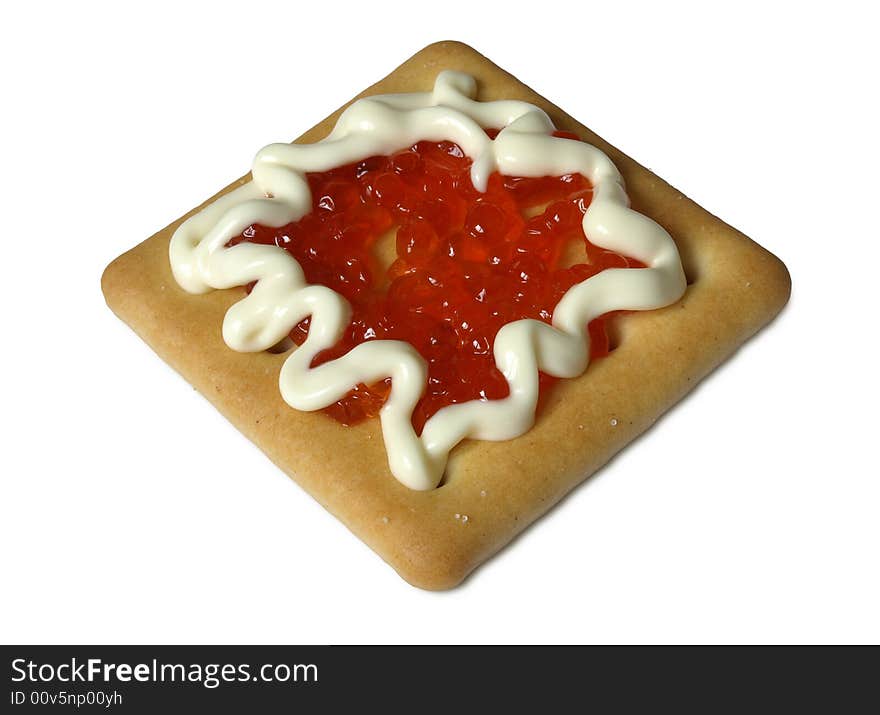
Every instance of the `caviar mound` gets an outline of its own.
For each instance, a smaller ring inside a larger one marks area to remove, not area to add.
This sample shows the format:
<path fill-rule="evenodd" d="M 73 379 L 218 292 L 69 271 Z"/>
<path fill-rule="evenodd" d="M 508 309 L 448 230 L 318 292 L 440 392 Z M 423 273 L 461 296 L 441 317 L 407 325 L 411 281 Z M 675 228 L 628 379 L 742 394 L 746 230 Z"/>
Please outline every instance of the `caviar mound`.
<path fill-rule="evenodd" d="M 584 238 L 581 223 L 593 195 L 588 179 L 576 173 L 558 177 L 529 178 L 491 175 L 486 193 L 477 192 L 470 179 L 471 161 L 454 142 L 422 142 L 392 155 L 372 157 L 325 172 L 306 174 L 313 200 L 312 211 L 298 221 L 276 229 L 253 224 L 229 245 L 244 241 L 280 246 L 299 262 L 309 283 L 325 285 L 345 297 L 352 306 L 352 319 L 338 344 L 315 357 L 313 367 L 342 355 L 360 343 L 378 339 L 406 340 L 428 363 L 427 387 L 413 414 L 413 425 L 419 434 L 426 420 L 446 405 L 477 399 L 500 399 L 508 394 L 508 384 L 494 364 L 493 347 L 496 334 L 504 324 L 527 317 L 549 323 L 556 304 L 572 286 L 609 267 L 641 268 L 643 263 L 595 246 Z M 323 411 L 347 426 L 377 415 L 391 387 L 388 380 L 375 385 L 361 385 Z M 591 360 L 608 355 L 609 346 L 605 323 L 607 315 L 590 322 Z M 384 261 L 378 244 L 396 227 L 395 256 Z M 306 341 L 308 318 L 290 332 L 296 345 Z M 541 374 L 542 395 L 555 379 Z M 571 246 L 578 246 L 579 261 L 571 264 Z M 559 131 L 556 135 L 577 138 Z"/>

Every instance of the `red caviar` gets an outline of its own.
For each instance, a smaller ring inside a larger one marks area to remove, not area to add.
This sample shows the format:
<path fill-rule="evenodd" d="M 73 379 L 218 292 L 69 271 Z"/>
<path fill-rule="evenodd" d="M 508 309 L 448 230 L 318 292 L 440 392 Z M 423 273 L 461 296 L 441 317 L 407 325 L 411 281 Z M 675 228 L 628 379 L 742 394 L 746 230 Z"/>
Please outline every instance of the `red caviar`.
<path fill-rule="evenodd" d="M 422 142 L 390 156 L 378 156 L 307 177 L 313 199 L 313 211 L 298 221 L 277 229 L 254 225 L 229 244 L 246 241 L 279 246 L 290 252 L 302 266 L 308 283 L 325 285 L 343 295 L 352 305 L 352 320 L 339 343 L 316 357 L 314 366 L 339 356 L 362 342 L 378 339 L 400 339 L 413 345 L 428 363 L 428 383 L 412 419 L 419 433 L 427 419 L 444 406 L 474 399 L 497 399 L 508 395 L 508 385 L 495 365 L 492 349 L 496 333 L 506 323 L 527 317 L 550 323 L 554 307 L 569 288 L 608 267 L 644 267 L 639 262 L 595 246 L 584 239 L 580 222 L 592 198 L 592 186 L 579 174 L 531 179 L 492 174 L 485 194 L 474 189 L 470 176 L 471 161 L 454 142 Z M 343 424 L 352 424 L 377 414 L 391 387 L 388 380 L 375 386 L 360 385 L 325 411 Z M 590 323 L 591 359 L 607 355 L 609 348 L 604 316 Z M 396 256 L 389 264 L 381 259 L 381 239 L 396 226 Z M 293 341 L 302 345 L 308 333 L 308 318 L 291 331 Z M 581 246 L 578 264 L 565 259 L 573 242 Z M 542 392 L 554 379 L 541 375 Z"/>

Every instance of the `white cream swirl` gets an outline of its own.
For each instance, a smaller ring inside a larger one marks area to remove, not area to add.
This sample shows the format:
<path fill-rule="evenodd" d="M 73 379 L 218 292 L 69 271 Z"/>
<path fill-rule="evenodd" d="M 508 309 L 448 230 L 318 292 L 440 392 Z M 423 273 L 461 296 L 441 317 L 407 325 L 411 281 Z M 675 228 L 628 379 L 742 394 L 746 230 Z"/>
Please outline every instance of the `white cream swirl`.
<path fill-rule="evenodd" d="M 359 383 L 371 384 L 391 377 L 391 391 L 379 414 L 391 472 L 403 485 L 420 490 L 434 489 L 441 481 L 451 449 L 463 439 L 508 440 L 526 432 L 534 423 L 538 392 L 538 370 L 563 379 L 578 376 L 586 369 L 589 359 L 588 321 L 612 310 L 650 310 L 673 303 L 683 294 L 686 282 L 675 243 L 661 226 L 629 208 L 622 178 L 606 154 L 586 143 L 552 136 L 554 126 L 543 110 L 522 101 L 475 102 L 476 81 L 461 72 L 443 71 L 438 75 L 432 92 L 375 96 L 356 101 L 343 112 L 332 132 L 323 141 L 308 145 L 271 144 L 256 154 L 252 181 L 223 196 L 180 225 L 170 242 L 170 261 L 177 283 L 192 294 L 257 282 L 252 292 L 229 309 L 222 325 L 226 345 L 237 351 L 263 351 L 282 341 L 302 319 L 311 316 L 308 339 L 285 360 L 278 379 L 283 400 L 296 409 L 313 411 L 333 404 Z M 551 325 L 530 318 L 509 323 L 498 332 L 494 344 L 495 363 L 510 385 L 509 397 L 496 400 L 476 400 L 444 407 L 428 420 L 420 437 L 414 431 L 410 417 L 427 384 L 427 363 L 412 346 L 402 341 L 376 340 L 360 344 L 339 358 L 311 369 L 312 358 L 338 341 L 350 320 L 351 308 L 344 298 L 327 287 L 307 284 L 299 263 L 281 247 L 243 243 L 227 248 L 226 243 L 254 223 L 276 228 L 299 219 L 310 211 L 312 198 L 304 173 L 320 172 L 375 155 L 387 155 L 423 140 L 456 142 L 472 160 L 471 176 L 475 188 L 484 192 L 492 172 L 525 177 L 554 176 L 580 172 L 592 183 L 595 192 L 583 219 L 583 230 L 593 244 L 639 259 L 647 269 L 608 269 L 570 288 L 555 308 Z M 483 129 L 502 128 L 493 141 Z"/>

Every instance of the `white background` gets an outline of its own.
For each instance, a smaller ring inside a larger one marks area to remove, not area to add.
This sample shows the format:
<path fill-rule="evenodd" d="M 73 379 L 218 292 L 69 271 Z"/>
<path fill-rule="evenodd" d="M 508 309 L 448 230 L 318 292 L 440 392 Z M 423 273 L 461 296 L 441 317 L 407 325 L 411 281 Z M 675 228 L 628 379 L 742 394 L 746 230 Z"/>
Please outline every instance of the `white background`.
<path fill-rule="evenodd" d="M 2 449 L 0 639 L 4 642 L 803 642 L 880 640 L 877 327 L 878 323 L 878 138 L 876 25 L 858 3 L 806 4 L 737 3 L 725 12 L 712 4 L 575 2 L 483 5 L 472 1 L 424 4 L 239 3 L 113 5 L 20 3 L 5 6 L 0 26 L 2 81 Z M 702 204 L 783 257 L 793 274 L 794 294 L 786 311 L 643 437 L 455 591 L 437 594 L 413 589 L 285 476 L 110 313 L 98 288 L 104 265 L 248 169 L 253 153 L 265 143 L 293 138 L 423 46 L 441 38 L 468 42 Z"/>

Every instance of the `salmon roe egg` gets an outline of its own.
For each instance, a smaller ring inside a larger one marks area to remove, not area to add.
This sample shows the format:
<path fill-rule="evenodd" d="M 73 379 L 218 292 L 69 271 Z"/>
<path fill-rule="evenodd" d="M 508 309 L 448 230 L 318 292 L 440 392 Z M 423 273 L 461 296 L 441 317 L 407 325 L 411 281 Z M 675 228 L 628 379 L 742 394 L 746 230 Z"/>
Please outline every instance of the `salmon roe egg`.
<path fill-rule="evenodd" d="M 352 319 L 338 344 L 315 357 L 314 366 L 343 355 L 359 343 L 380 339 L 404 340 L 414 346 L 428 364 L 428 384 L 412 418 L 419 434 L 426 420 L 446 405 L 477 399 L 498 399 L 508 395 L 508 384 L 495 365 L 492 347 L 498 330 L 507 323 L 528 317 L 550 323 L 555 306 L 570 287 L 610 267 L 644 268 L 641 262 L 595 246 L 584 238 L 581 222 L 592 197 L 592 186 L 581 174 L 535 178 L 491 175 L 485 194 L 474 189 L 470 175 L 471 161 L 455 143 L 423 141 L 390 156 L 376 156 L 324 172 L 307 174 L 313 211 L 296 222 L 275 229 L 253 224 L 229 244 L 246 241 L 283 247 L 299 262 L 309 283 L 325 285 L 344 296 L 352 306 Z M 347 426 L 377 415 L 391 388 L 389 379 L 374 385 L 359 385 L 324 411 Z M 607 315 L 590 322 L 591 360 L 607 355 L 610 347 L 605 326 Z M 308 318 L 291 331 L 291 340 L 301 345 L 308 335 Z M 543 396 L 555 379 L 541 374 L 540 387 Z M 391 234 L 392 257 L 384 245 Z M 556 135 L 577 139 L 573 134 L 557 131 Z M 492 138 L 498 130 L 486 130 Z"/>

